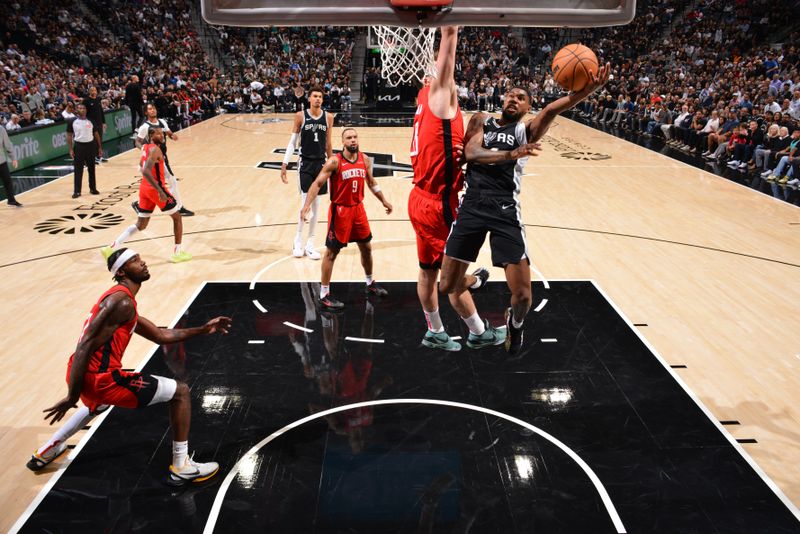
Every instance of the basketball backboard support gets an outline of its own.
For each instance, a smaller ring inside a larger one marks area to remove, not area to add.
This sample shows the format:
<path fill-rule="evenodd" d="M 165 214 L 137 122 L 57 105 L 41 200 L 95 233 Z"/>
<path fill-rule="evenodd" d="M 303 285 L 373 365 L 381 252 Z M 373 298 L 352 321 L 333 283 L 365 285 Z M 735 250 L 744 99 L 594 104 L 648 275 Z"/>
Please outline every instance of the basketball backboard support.
<path fill-rule="evenodd" d="M 367 26 L 378 25 L 411 27 L 416 26 L 432 27 L 445 25 L 476 26 L 582 27 L 594 27 L 626 24 L 634 18 L 636 0 L 505 0 L 501 3 L 494 0 L 454 0 L 450 7 L 438 10 L 397 9 L 392 7 L 389 0 L 201 0 L 203 19 L 211 24 L 221 25 L 258 27 L 271 26 Z"/>

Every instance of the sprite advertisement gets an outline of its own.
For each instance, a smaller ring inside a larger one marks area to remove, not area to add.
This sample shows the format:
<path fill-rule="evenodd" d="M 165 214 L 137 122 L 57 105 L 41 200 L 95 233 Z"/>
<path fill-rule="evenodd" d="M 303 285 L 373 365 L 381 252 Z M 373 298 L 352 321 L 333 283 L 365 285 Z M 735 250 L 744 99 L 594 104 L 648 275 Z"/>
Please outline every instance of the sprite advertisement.
<path fill-rule="evenodd" d="M 29 131 L 17 133 L 9 133 L 9 138 L 13 147 L 14 159 L 18 160 L 19 164 L 16 170 L 23 169 L 68 154 L 69 150 L 66 132 L 66 122 L 56 124 Z M 102 136 L 103 141 L 111 140 L 132 134 L 132 119 L 130 111 L 125 109 L 105 113 L 106 131 Z"/>

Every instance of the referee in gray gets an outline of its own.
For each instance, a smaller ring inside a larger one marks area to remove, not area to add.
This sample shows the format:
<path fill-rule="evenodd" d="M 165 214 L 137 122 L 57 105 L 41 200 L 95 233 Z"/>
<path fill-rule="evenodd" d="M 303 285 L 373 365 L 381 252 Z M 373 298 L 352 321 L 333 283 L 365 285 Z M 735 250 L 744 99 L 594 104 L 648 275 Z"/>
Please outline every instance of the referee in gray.
<path fill-rule="evenodd" d="M 0 126 L 0 177 L 6 192 L 9 206 L 23 207 L 15 198 L 13 188 L 13 184 L 9 169 L 9 161 L 15 169 L 18 165 L 18 161 L 13 158 L 13 146 L 10 141 L 9 137 L 4 127 Z"/>
<path fill-rule="evenodd" d="M 74 190 L 72 198 L 79 198 L 81 193 L 84 165 L 88 171 L 90 194 L 100 194 L 96 187 L 95 166 L 95 157 L 102 157 L 102 150 L 101 133 L 86 116 L 86 105 L 78 104 L 76 108 L 77 117 L 67 123 L 67 139 L 70 155 L 73 159 L 74 177 Z"/>

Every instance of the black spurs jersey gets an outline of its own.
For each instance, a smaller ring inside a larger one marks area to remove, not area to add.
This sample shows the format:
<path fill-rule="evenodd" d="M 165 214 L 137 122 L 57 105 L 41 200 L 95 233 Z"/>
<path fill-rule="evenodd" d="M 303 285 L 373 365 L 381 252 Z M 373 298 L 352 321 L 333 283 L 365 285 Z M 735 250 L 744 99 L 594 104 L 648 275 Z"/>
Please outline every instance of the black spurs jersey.
<path fill-rule="evenodd" d="M 327 158 L 327 131 L 328 127 L 327 112 L 323 110 L 320 117 L 314 118 L 310 113 L 308 109 L 303 112 L 303 123 L 301 127 L 300 138 L 300 157 L 305 160 L 322 160 Z"/>
<path fill-rule="evenodd" d="M 484 191 L 495 191 L 499 193 L 507 193 L 511 196 L 519 193 L 522 174 L 528 157 L 517 160 L 510 160 L 506 162 L 491 164 L 470 163 L 467 168 L 466 179 L 467 188 L 473 188 Z M 494 150 L 512 150 L 527 143 L 526 125 L 521 121 L 500 126 L 495 118 L 489 117 L 483 125 L 483 147 Z"/>

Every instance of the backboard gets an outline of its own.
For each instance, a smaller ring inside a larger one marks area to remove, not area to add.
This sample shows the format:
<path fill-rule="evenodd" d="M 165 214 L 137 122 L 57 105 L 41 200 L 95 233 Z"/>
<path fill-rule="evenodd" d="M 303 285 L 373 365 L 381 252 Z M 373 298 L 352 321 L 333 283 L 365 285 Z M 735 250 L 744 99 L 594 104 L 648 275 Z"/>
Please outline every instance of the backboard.
<path fill-rule="evenodd" d="M 472 26 L 594 27 L 626 24 L 634 18 L 636 0 L 502 0 L 454 0 L 450 7 L 438 10 L 396 9 L 389 0 L 201 0 L 203 18 L 209 23 L 219 25 L 260 27 L 267 26 L 370 26 L 375 25 L 398 26 L 423 26 L 428 27 L 448 25 Z"/>

